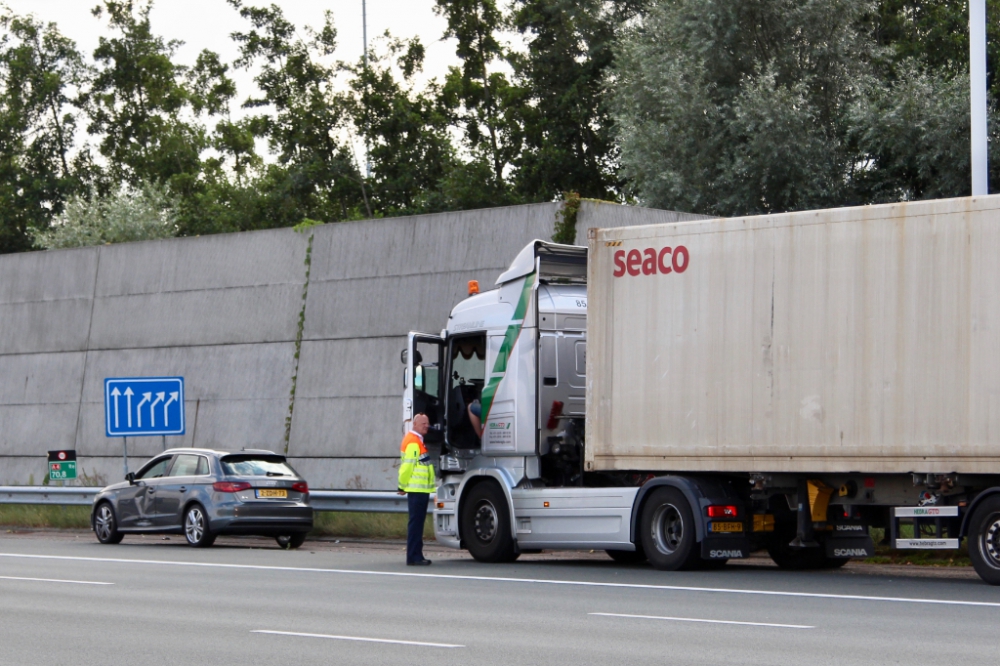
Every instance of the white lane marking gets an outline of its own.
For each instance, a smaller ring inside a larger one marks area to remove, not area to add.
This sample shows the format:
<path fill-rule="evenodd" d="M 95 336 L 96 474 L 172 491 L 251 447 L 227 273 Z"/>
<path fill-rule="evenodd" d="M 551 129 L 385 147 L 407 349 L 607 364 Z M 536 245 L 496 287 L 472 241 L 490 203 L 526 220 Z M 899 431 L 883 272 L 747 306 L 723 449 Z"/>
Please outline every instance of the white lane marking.
<path fill-rule="evenodd" d="M 444 648 L 464 648 L 464 645 L 398 640 L 363 637 L 307 633 L 264 630 L 252 630 L 251 633 L 276 635 L 300 637 L 318 638 L 340 640 L 403 645 L 412 646 Z"/>
<path fill-rule="evenodd" d="M 21 577 L 5 576 L 0 576 L 0 579 L 4 580 L 27 581 L 42 582 L 75 584 L 88 585 L 113 585 L 115 583 L 105 582 L 70 580 L 39 578 Z"/>
<path fill-rule="evenodd" d="M 797 629 L 814 629 L 816 626 L 784 624 L 733 621 L 662 616 L 654 616 L 592 612 L 587 615 L 624 618 L 658 620 L 684 622 L 718 624 L 749 626 L 782 628 Z"/>
<path fill-rule="evenodd" d="M 565 580 L 420 573 L 263 565 L 112 558 L 0 553 L 0 557 L 53 560 L 189 567 L 219 568 L 262 571 L 274 571 L 394 577 L 493 582 L 502 582 L 589 587 L 654 590 L 765 596 L 901 603 L 1000 608 L 1000 602 L 991 602 L 856 595 L 722 588 Z"/>

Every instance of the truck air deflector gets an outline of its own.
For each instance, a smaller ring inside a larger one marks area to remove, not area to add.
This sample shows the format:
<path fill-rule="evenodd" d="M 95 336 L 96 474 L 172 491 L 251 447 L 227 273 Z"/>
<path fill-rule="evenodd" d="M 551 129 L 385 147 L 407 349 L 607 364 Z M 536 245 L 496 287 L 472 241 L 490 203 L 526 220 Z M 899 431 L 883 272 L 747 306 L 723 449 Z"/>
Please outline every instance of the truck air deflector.
<path fill-rule="evenodd" d="M 539 280 L 562 279 L 582 282 L 586 280 L 588 248 L 584 247 L 552 243 L 536 239 L 520 252 L 507 270 L 499 276 L 495 285 L 502 285 L 536 271 L 536 259 L 538 259 L 538 276 Z"/>

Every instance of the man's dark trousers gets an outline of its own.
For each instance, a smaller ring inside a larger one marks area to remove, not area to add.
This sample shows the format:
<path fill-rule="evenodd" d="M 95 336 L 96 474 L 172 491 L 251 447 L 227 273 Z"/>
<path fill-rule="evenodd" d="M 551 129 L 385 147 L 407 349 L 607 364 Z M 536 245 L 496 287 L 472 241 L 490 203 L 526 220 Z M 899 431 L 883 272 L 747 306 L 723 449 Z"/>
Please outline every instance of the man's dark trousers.
<path fill-rule="evenodd" d="M 424 559 L 422 550 L 424 526 L 426 518 L 429 498 L 429 493 L 411 492 L 407 494 L 408 500 L 408 510 L 409 516 L 407 534 L 407 564 L 419 562 Z"/>

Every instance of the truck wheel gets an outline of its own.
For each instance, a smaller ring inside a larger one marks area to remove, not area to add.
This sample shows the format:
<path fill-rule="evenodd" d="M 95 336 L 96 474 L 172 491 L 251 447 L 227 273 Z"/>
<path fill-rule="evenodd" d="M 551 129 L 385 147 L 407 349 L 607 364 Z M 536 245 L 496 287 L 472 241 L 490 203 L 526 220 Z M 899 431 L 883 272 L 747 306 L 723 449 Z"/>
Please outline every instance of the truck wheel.
<path fill-rule="evenodd" d="M 694 520 L 689 504 L 681 492 L 675 488 L 663 487 L 653 491 L 643 508 L 641 526 L 641 541 L 643 549 L 651 565 L 656 569 L 671 571 L 694 568 L 700 562 L 700 554 L 697 547 Z"/>
<path fill-rule="evenodd" d="M 968 546 L 969 556 L 978 575 L 986 582 L 992 585 L 1000 585 L 1000 494 L 986 498 L 975 510 L 969 522 Z"/>
<path fill-rule="evenodd" d="M 511 533 L 509 508 L 503 492 L 495 482 L 485 482 L 477 485 L 470 490 L 463 507 L 461 536 L 471 555 L 478 561 L 495 563 L 514 561 L 517 557 Z"/>

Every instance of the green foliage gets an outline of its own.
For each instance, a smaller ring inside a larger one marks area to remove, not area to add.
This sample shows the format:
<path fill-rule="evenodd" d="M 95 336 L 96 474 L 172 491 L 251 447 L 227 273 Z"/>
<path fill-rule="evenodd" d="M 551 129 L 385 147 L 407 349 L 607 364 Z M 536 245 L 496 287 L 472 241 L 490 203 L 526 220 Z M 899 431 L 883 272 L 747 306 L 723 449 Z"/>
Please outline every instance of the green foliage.
<path fill-rule="evenodd" d="M 100 136 L 99 151 L 108 161 L 110 182 L 123 182 L 135 185 L 143 181 L 170 182 L 183 189 L 189 188 L 200 170 L 200 153 L 209 145 L 204 128 L 184 119 L 184 112 L 192 107 L 194 93 L 187 85 L 188 69 L 172 62 L 180 41 L 163 39 L 153 33 L 149 16 L 152 4 L 148 1 L 107 0 L 93 10 L 96 17 L 106 16 L 114 37 L 101 36 L 94 54 L 98 69 L 85 98 L 90 121 L 89 133 Z M 200 99 L 195 105 L 206 108 Z M 201 77 L 210 76 L 203 71 Z"/>
<path fill-rule="evenodd" d="M 94 189 L 90 189 L 89 198 L 79 195 L 72 195 L 63 210 L 47 229 L 33 232 L 36 246 L 46 249 L 55 249 L 134 241 L 159 239 L 174 236 L 177 231 L 176 201 L 164 186 L 146 182 L 135 188 L 128 186 L 121 187 L 106 195 L 101 195 Z"/>
<path fill-rule="evenodd" d="M 934 40 L 918 31 L 910 34 L 909 46 L 894 49 L 880 29 L 880 14 L 869 0 L 660 0 L 623 36 L 609 86 L 625 174 L 648 205 L 719 215 L 749 214 L 939 196 L 959 196 L 968 193 L 969 156 L 967 79 L 949 66 L 929 66 L 934 59 L 909 56 L 920 39 Z"/>
<path fill-rule="evenodd" d="M 488 162 L 492 168 L 492 189 L 499 195 L 504 189 L 505 170 L 519 150 L 519 131 L 505 111 L 517 94 L 502 72 L 490 71 L 492 64 L 507 59 L 507 52 L 500 44 L 496 34 L 504 26 L 504 17 L 495 0 L 436 0 L 435 12 L 447 19 L 447 26 L 444 36 L 457 40 L 456 54 L 463 64 L 450 69 L 443 92 L 445 103 L 458 111 L 468 145 L 477 157 Z"/>
<path fill-rule="evenodd" d="M 0 11 L 0 253 L 32 249 L 35 238 L 48 246 L 148 237 L 166 232 L 187 235 L 294 226 L 307 219 L 324 222 L 559 200 L 563 193 L 721 215 L 960 195 L 968 191 L 967 6 L 963 0 L 452 0 L 434 0 L 459 60 L 443 80 L 416 86 L 425 51 L 418 39 L 377 38 L 367 62 L 334 63 L 337 34 L 331 13 L 315 28 L 293 26 L 278 6 L 226 0 L 247 24 L 232 36 L 240 52 L 233 64 L 206 50 L 191 63 L 178 62 L 178 41 L 159 35 L 151 21 L 152 0 L 101 0 L 94 12 L 105 27 L 90 61 L 55 26 Z M 116 201 L 138 201 L 149 185 L 169 201 L 170 223 L 119 232 L 96 212 Z M 229 66 L 253 70 L 257 92 L 239 97 L 249 115 L 233 118 L 238 93 Z M 995 73 L 1000 60 L 1000 23 L 991 22 L 988 54 L 992 100 L 1000 93 Z M 525 49 L 512 48 L 500 37 L 512 31 L 523 38 Z M 557 237 L 571 237 L 568 218 L 561 221 Z M 1000 155 L 995 150 L 991 175 L 1000 178 Z M 990 16 L 996 18 L 1000 0 L 987 0 Z M 991 138 L 1000 140 L 1000 125 L 991 123 Z"/>
<path fill-rule="evenodd" d="M 563 202 L 557 214 L 557 221 L 553 237 L 553 241 L 557 243 L 568 244 L 574 244 L 576 236 L 576 225 L 578 213 L 581 206 L 581 198 L 578 192 L 563 192 Z"/>
<path fill-rule="evenodd" d="M 408 516 L 404 514 L 350 512 L 314 512 L 314 528 L 311 534 L 317 536 L 386 539 L 406 539 Z M 424 538 L 434 539 L 433 517 L 429 515 L 425 523 Z"/>
<path fill-rule="evenodd" d="M 89 168 L 88 154 L 84 151 L 73 154 L 78 118 L 71 91 L 85 79 L 86 67 L 73 42 L 61 34 L 54 24 L 44 25 L 30 17 L 19 17 L 8 11 L 0 15 L 0 25 L 4 32 L 0 46 L 0 253 L 22 251 L 31 248 L 31 229 L 46 225 L 61 210 L 66 197 L 79 190 L 82 179 Z"/>
<path fill-rule="evenodd" d="M 80 529 L 90 529 L 90 506 L 19 505 L 13 504 L 2 504 L 0 508 L 0 526 L 10 528 L 18 527 L 29 528 Z"/>
<path fill-rule="evenodd" d="M 621 185 L 617 173 L 617 158 L 603 86 L 607 70 L 613 62 L 613 44 L 618 31 L 638 10 L 640 3 L 597 0 L 514 0 L 510 25 L 527 38 L 527 53 L 511 53 L 508 58 L 514 71 L 519 95 L 509 114 L 515 114 L 523 144 L 512 162 L 517 166 L 513 186 L 521 199 L 531 201 L 553 200 L 560 192 L 572 190 L 591 198 L 620 199 Z"/>
<path fill-rule="evenodd" d="M 372 174 L 367 183 L 371 207 L 387 215 L 413 214 L 448 209 L 448 203 L 440 192 L 441 182 L 457 162 L 449 134 L 452 119 L 448 109 L 441 104 L 438 87 L 432 82 L 424 92 L 416 92 L 411 79 L 423 67 L 424 49 L 417 39 L 406 41 L 393 39 L 387 32 L 369 52 L 368 64 L 343 65 L 343 71 L 351 75 L 348 84 L 350 92 L 339 97 L 340 105 L 365 143 Z"/>
<path fill-rule="evenodd" d="M 250 30 L 232 34 L 241 49 L 236 65 L 243 68 L 258 67 L 255 80 L 263 95 L 249 98 L 244 104 L 245 108 L 270 110 L 253 117 L 246 126 L 254 135 L 264 138 L 277 157 L 281 170 L 269 169 L 261 182 L 264 207 L 284 219 L 295 218 L 293 224 L 305 217 L 327 221 L 350 218 L 353 211 L 364 206 L 363 182 L 350 150 L 336 139 L 348 122 L 335 100 L 334 86 L 337 66 L 324 63 L 337 45 L 332 13 L 326 12 L 324 25 L 317 31 L 311 30 L 302 38 L 276 5 L 265 7 L 244 6 L 239 0 L 228 0 L 250 24 Z"/>

